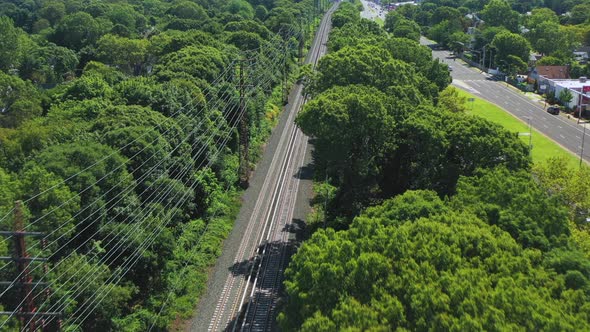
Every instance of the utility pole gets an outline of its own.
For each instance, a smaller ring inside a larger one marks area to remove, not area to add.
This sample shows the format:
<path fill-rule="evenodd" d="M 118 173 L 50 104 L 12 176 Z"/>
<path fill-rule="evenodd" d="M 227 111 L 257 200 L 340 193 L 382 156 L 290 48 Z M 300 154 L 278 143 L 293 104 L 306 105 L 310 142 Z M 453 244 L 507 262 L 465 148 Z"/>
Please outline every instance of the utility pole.
<path fill-rule="evenodd" d="M 288 48 L 287 41 L 284 41 L 284 53 L 283 51 L 284 56 L 283 77 L 283 103 L 285 106 L 288 102 Z"/>
<path fill-rule="evenodd" d="M 44 331 L 55 331 L 60 328 L 54 324 L 50 325 L 45 323 L 45 317 L 58 317 L 62 314 L 58 312 L 39 312 L 35 304 L 33 293 L 34 289 L 40 286 L 46 286 L 48 283 L 34 282 L 29 270 L 30 262 L 46 262 L 47 258 L 30 257 L 27 252 L 25 236 L 43 237 L 45 233 L 37 232 L 28 232 L 24 231 L 24 225 L 21 200 L 15 203 L 13 226 L 14 224 L 14 229 L 12 232 L 2 231 L 0 235 L 7 236 L 12 236 L 14 239 L 14 252 L 12 257 L 0 257 L 0 260 L 7 261 L 11 260 L 15 262 L 17 268 L 18 278 L 18 282 L 0 282 L 1 286 L 20 288 L 20 302 L 22 305 L 13 312 L 0 312 L 0 315 L 6 315 L 18 317 L 21 323 L 21 330 L 36 331 L 39 326 Z M 58 320 L 57 325 L 60 325 Z M 38 325 L 40 319 L 40 326 Z"/>
<path fill-rule="evenodd" d="M 239 126 L 239 153 L 240 157 L 239 176 L 240 185 L 245 188 L 248 187 L 249 175 L 249 118 L 245 101 L 245 91 L 244 72 L 245 68 L 244 63 L 247 59 L 241 59 L 239 66 L 239 103 L 238 114 L 242 114 Z"/>
<path fill-rule="evenodd" d="M 585 134 L 586 128 L 586 124 L 583 124 L 583 132 L 581 145 L 580 158 L 580 167 L 582 166 L 583 156 L 584 146 Z"/>
<path fill-rule="evenodd" d="M 583 92 L 581 91 L 578 95 L 578 101 L 577 106 L 579 110 L 578 115 L 577 124 L 581 123 L 580 122 L 582 111 L 582 98 Z"/>

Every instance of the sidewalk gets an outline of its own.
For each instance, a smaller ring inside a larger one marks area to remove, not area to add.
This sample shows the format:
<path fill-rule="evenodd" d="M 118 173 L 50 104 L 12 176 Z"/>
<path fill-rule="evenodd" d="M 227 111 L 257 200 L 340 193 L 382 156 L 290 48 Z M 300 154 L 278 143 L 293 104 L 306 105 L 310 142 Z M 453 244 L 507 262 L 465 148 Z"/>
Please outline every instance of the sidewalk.
<path fill-rule="evenodd" d="M 533 92 L 524 92 L 512 85 L 508 84 L 508 87 L 523 94 L 528 98 L 533 101 L 539 103 L 543 108 L 544 111 L 549 105 L 545 103 L 545 99 L 540 95 Z M 560 112 L 559 115 L 563 118 L 571 121 L 582 126 L 586 126 L 589 122 L 588 120 L 584 119 L 580 119 L 579 124 L 577 118 L 570 114 L 564 112 Z"/>

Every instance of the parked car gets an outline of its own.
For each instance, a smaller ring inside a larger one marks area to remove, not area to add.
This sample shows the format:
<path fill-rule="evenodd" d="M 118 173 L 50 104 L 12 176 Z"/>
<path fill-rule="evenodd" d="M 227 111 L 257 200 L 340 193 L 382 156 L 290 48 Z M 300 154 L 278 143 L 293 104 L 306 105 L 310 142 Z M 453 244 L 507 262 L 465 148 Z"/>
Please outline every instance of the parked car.
<path fill-rule="evenodd" d="M 560 110 L 559 106 L 550 106 L 547 108 L 547 112 L 551 114 L 558 115 L 560 111 Z"/>

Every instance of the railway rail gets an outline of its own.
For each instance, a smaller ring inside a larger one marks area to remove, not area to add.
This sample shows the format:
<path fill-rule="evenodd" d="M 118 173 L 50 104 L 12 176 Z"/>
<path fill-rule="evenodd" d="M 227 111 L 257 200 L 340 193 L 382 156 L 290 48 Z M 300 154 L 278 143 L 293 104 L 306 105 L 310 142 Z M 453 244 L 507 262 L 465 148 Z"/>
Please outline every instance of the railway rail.
<path fill-rule="evenodd" d="M 270 331 L 273 327 L 276 307 L 286 262 L 289 233 L 288 228 L 293 216 L 300 179 L 296 176 L 302 167 L 308 144 L 308 138 L 294 125 L 294 118 L 306 101 L 302 93 L 302 85 L 295 85 L 290 102 L 287 106 L 288 118 L 269 168 L 257 197 L 256 202 L 234 257 L 234 263 L 228 272 L 210 321 L 206 328 L 192 326 L 193 331 Z M 337 7 L 335 3 L 321 19 L 320 25 L 305 62 L 316 66 L 321 56 L 327 52 L 326 44 L 331 26 L 331 15 Z"/>

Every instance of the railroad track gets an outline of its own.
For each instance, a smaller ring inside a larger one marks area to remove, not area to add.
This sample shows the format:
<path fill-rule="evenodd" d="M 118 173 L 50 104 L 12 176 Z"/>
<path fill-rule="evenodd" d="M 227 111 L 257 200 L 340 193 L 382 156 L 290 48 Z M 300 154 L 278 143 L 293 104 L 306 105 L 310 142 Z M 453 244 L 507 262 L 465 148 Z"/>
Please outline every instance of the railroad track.
<path fill-rule="evenodd" d="M 294 118 L 305 102 L 302 92 L 302 86 L 296 85 L 291 102 L 286 108 L 289 113 L 286 125 L 281 135 L 276 152 L 272 160 L 238 249 L 235 254 L 233 267 L 228 273 L 210 322 L 206 329 L 199 328 L 195 330 L 218 331 L 267 331 L 272 328 L 285 264 L 286 251 L 289 240 L 288 226 L 291 222 L 300 181 L 296 175 L 302 167 L 309 139 L 294 125 Z M 319 59 L 327 51 L 326 44 L 331 24 L 331 15 L 336 8 L 336 3 L 323 17 L 306 61 L 315 67 Z"/>

